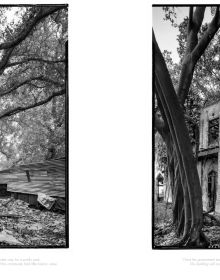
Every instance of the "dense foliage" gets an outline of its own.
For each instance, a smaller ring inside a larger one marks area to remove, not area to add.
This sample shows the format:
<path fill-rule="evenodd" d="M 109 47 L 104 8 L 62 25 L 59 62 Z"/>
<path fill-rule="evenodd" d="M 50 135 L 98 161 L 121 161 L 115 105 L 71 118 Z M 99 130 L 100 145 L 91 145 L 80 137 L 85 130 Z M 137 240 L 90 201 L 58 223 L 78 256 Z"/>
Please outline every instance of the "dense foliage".
<path fill-rule="evenodd" d="M 192 145 L 197 145 L 198 149 L 199 120 L 201 108 L 219 100 L 220 83 L 219 72 L 220 74 L 219 55 L 220 33 L 218 31 L 199 60 L 195 68 L 193 78 L 188 95 L 185 100 L 184 107 L 185 119 Z M 180 76 L 181 65 L 187 46 L 187 31 L 189 19 L 187 15 L 178 26 L 175 22 L 175 27 L 179 29 L 179 33 L 177 36 L 178 45 L 177 49 L 180 59 L 180 63 L 174 63 L 172 59 L 172 53 L 168 50 L 164 50 L 163 55 L 175 89 L 178 87 L 178 80 Z M 165 19 L 170 21 L 173 26 L 176 18 L 175 7 L 164 7 L 165 15 Z M 202 25 L 198 35 L 200 39 L 208 27 L 207 23 Z M 215 11 L 216 7 L 211 7 L 212 15 Z M 156 146 L 161 144 L 156 142 L 159 141 L 155 137 Z M 160 155 L 156 155 L 156 159 L 161 160 Z M 155 151 L 157 154 L 157 149 Z M 159 161 L 158 164 L 160 166 Z"/>
<path fill-rule="evenodd" d="M 65 45 L 67 41 L 67 6 L 35 6 L 26 7 L 0 7 L 0 82 L 0 156 L 1 168 L 18 163 L 37 161 L 53 157 L 61 157 L 65 156 L 65 87 L 66 82 L 65 73 L 66 58 L 65 55 Z"/>

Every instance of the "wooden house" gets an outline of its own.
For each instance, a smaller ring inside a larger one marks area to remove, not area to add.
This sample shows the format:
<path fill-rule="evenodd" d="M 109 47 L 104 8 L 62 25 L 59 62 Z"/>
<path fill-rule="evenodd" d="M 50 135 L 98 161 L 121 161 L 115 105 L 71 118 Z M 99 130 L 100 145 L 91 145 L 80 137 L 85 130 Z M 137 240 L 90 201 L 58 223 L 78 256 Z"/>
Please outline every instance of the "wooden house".
<path fill-rule="evenodd" d="M 65 198 L 65 176 L 66 162 L 65 158 L 60 158 L 58 159 L 48 160 L 41 162 L 33 163 L 22 165 L 17 166 L 4 170 L 0 171 L 0 196 L 12 196 L 17 199 L 20 199 L 27 202 L 32 205 L 36 205 L 38 193 L 43 193 L 52 197 L 59 198 Z"/>

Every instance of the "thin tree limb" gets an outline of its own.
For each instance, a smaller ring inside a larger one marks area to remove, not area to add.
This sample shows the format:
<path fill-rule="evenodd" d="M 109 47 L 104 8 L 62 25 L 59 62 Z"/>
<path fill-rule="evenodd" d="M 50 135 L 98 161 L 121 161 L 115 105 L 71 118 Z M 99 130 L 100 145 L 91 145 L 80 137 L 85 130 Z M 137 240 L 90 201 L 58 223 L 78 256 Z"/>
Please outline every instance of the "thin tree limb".
<path fill-rule="evenodd" d="M 12 53 L 14 49 L 14 47 L 11 48 L 4 51 L 3 56 L 1 59 L 0 64 L 0 74 L 2 74 L 8 62 L 8 60 L 9 60 Z"/>
<path fill-rule="evenodd" d="M 189 9 L 189 15 L 188 30 L 188 35 L 192 29 L 193 25 L 193 6 L 190 6 Z"/>
<path fill-rule="evenodd" d="M 206 7 L 204 6 L 198 6 L 198 8 L 197 6 L 193 15 L 193 27 L 194 31 L 198 33 L 199 30 L 202 24 L 204 17 L 204 15 Z"/>
<path fill-rule="evenodd" d="M 185 53 L 184 58 L 189 54 L 190 54 L 197 44 L 198 42 L 198 33 L 202 24 L 202 23 L 204 16 L 205 8 L 204 6 L 202 7 L 196 7 L 194 14 L 192 13 L 193 9 L 190 7 L 188 27 L 187 41 L 187 45 Z"/>
<path fill-rule="evenodd" d="M 33 104 L 32 104 L 25 106 L 19 106 L 17 107 L 6 111 L 1 114 L 0 115 L 0 119 L 11 116 L 24 111 L 40 106 L 47 103 L 53 99 L 54 97 L 64 95 L 66 91 L 67 90 L 63 89 L 61 91 L 55 92 L 51 95 L 45 99 L 40 101 Z"/>
<path fill-rule="evenodd" d="M 44 63 L 51 64 L 60 63 L 64 63 L 65 61 L 65 59 L 61 60 L 48 60 L 40 58 L 36 58 L 33 57 L 29 58 L 28 58 L 22 61 L 14 62 L 10 63 L 5 66 L 5 69 L 9 67 L 12 67 L 17 65 L 21 65 L 27 63 L 31 61 L 43 62 Z"/>
<path fill-rule="evenodd" d="M 28 84 L 32 81 L 34 80 L 38 80 L 40 81 L 52 83 L 58 86 L 62 87 L 64 85 L 60 83 L 51 79 L 47 78 L 43 76 L 36 76 L 38 77 L 29 78 L 16 85 L 15 85 L 9 89 L 1 92 L 0 90 L 0 96 L 2 97 L 9 94 L 15 90 L 26 84 Z"/>
<path fill-rule="evenodd" d="M 220 26 L 219 25 L 220 17 L 219 13 L 219 9 L 217 7 L 216 12 L 214 18 L 208 26 L 208 28 L 200 40 L 197 45 L 192 52 L 192 59 L 194 64 L 196 64 L 198 60 L 202 55 L 217 32 Z"/>
<path fill-rule="evenodd" d="M 0 50 L 4 49 L 8 49 L 16 46 L 24 40 L 38 23 L 44 18 L 53 13 L 57 11 L 66 7 L 67 6 L 55 6 L 51 7 L 50 6 L 46 7 L 41 7 L 39 11 L 35 17 L 28 20 L 28 24 L 25 24 L 25 26 L 18 36 L 14 40 L 0 44 Z"/>

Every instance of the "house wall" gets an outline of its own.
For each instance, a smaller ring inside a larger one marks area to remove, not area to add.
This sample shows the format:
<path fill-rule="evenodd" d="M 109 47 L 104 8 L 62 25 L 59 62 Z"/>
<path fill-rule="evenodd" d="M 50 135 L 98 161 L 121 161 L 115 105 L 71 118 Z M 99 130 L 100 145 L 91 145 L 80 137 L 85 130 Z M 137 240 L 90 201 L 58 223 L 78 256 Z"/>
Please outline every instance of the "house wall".
<path fill-rule="evenodd" d="M 217 172 L 217 178 L 216 195 L 215 212 L 220 215 L 220 150 L 216 147 L 217 143 L 209 144 L 208 141 L 208 137 L 209 121 L 220 117 L 220 101 L 219 103 L 213 104 L 203 109 L 200 116 L 200 128 L 199 147 L 199 151 L 207 150 L 207 152 L 212 148 L 216 148 L 219 154 L 209 154 L 209 158 L 206 156 L 202 156 L 198 162 L 197 165 L 198 172 L 202 189 L 203 208 L 206 212 L 208 209 L 208 173 L 213 170 L 213 171 Z M 220 130 L 220 125 L 219 128 Z"/>
<path fill-rule="evenodd" d="M 219 149 L 218 156 L 218 161 L 217 172 L 218 180 L 217 178 L 218 182 L 217 188 L 216 201 L 215 210 L 217 214 L 220 214 L 220 151 Z"/>
<path fill-rule="evenodd" d="M 199 150 L 201 150 L 209 148 L 208 143 L 208 122 L 213 119 L 218 118 L 219 118 L 220 114 L 220 103 L 216 103 L 216 104 L 211 105 L 203 109 L 200 116 L 200 129 Z"/>
<path fill-rule="evenodd" d="M 197 167 L 199 172 L 200 181 L 202 189 L 202 193 L 203 209 L 204 211 L 208 211 L 208 175 L 210 171 L 213 171 L 218 172 L 218 161 L 217 157 L 212 157 L 214 158 L 204 159 L 198 163 Z"/>

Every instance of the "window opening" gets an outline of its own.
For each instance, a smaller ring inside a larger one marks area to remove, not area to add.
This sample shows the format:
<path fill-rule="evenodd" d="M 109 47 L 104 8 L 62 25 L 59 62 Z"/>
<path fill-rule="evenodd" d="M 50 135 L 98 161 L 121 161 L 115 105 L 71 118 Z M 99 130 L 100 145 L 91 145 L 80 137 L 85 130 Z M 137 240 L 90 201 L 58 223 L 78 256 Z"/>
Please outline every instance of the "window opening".
<path fill-rule="evenodd" d="M 219 130 L 219 118 L 214 119 L 209 121 L 208 139 L 208 143 L 209 145 L 218 146 Z"/>
<path fill-rule="evenodd" d="M 209 207 L 208 211 L 214 211 L 215 209 L 216 192 L 216 180 L 217 178 L 216 173 L 215 171 L 211 171 L 208 175 L 208 209 Z"/>

